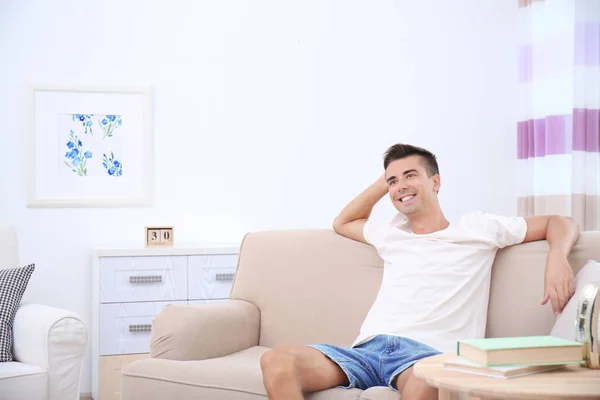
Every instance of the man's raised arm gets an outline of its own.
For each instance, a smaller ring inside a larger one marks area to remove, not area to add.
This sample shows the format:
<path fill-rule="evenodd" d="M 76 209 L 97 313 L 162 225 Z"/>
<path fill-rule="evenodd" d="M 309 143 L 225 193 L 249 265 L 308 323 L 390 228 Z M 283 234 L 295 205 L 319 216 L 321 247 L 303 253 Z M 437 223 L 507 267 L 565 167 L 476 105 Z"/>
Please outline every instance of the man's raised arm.
<path fill-rule="evenodd" d="M 544 292 L 541 304 L 545 304 L 550 300 L 554 314 L 558 315 L 575 292 L 575 287 L 572 269 L 568 262 L 567 258 L 579 237 L 580 229 L 579 224 L 570 217 L 554 215 L 544 215 L 538 216 L 526 217 L 527 231 L 524 242 L 528 242 L 546 239 L 549 245 L 549 251 L 547 256 L 545 273 Z"/>
<path fill-rule="evenodd" d="M 343 208 L 339 215 L 335 219 L 333 223 L 333 228 L 335 232 L 341 235 L 364 243 L 368 243 L 363 234 L 363 227 L 371 213 L 374 206 L 388 191 L 388 186 L 385 180 L 385 176 L 383 175 L 378 179 Z"/>

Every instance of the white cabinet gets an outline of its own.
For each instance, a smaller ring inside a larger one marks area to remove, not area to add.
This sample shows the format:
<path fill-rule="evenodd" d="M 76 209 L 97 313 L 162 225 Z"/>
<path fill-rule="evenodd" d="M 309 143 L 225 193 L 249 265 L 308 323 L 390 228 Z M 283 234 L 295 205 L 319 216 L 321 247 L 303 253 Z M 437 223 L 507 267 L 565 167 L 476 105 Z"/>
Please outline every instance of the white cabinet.
<path fill-rule="evenodd" d="M 207 299 L 215 299 L 227 297 L 233 281 L 237 265 L 237 255 L 216 255 L 210 256 L 204 255 L 202 256 L 189 256 L 189 263 L 188 298 L 192 300 Z"/>
<path fill-rule="evenodd" d="M 118 400 L 120 396 L 120 369 L 128 363 L 148 356 L 152 321 L 166 304 L 195 305 L 228 300 L 237 267 L 238 246 L 213 246 L 193 248 L 155 248 L 98 250 L 95 257 L 93 274 L 92 351 L 92 395 L 95 400 Z"/>
<path fill-rule="evenodd" d="M 100 272 L 100 303 L 118 303 L 127 302 L 158 301 L 187 300 L 188 256 L 163 256 L 147 257 L 102 257 Z"/>
<path fill-rule="evenodd" d="M 99 356 L 110 355 L 136 354 L 149 352 L 149 344 L 152 322 L 154 318 L 166 304 L 179 304 L 186 305 L 188 301 L 184 301 L 162 302 L 139 302 L 104 304 L 100 304 L 99 323 L 100 336 L 99 339 Z"/>
<path fill-rule="evenodd" d="M 189 299 L 191 300 L 227 298 L 234 278 L 236 267 L 232 268 L 209 268 L 190 271 L 188 286 Z"/>

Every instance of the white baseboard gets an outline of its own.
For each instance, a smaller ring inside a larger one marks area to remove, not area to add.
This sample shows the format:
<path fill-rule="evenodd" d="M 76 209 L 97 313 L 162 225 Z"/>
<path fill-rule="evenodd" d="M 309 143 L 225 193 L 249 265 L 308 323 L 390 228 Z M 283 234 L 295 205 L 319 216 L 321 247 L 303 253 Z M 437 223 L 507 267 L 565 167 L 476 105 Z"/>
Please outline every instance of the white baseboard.
<path fill-rule="evenodd" d="M 92 393 L 80 393 L 80 400 L 94 400 L 91 394 Z"/>

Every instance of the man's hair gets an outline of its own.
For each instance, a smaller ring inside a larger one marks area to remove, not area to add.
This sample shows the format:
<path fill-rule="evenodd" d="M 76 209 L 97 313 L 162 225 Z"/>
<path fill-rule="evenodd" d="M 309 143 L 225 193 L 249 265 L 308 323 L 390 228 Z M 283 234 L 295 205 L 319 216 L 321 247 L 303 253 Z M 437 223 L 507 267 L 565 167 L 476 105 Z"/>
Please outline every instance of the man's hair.
<path fill-rule="evenodd" d="M 429 177 L 439 173 L 438 163 L 435 155 L 426 149 L 406 144 L 395 144 L 388 149 L 384 154 L 384 169 L 386 169 L 390 163 L 396 160 L 408 157 L 413 155 L 417 155 L 421 157 L 421 160 L 428 173 Z"/>

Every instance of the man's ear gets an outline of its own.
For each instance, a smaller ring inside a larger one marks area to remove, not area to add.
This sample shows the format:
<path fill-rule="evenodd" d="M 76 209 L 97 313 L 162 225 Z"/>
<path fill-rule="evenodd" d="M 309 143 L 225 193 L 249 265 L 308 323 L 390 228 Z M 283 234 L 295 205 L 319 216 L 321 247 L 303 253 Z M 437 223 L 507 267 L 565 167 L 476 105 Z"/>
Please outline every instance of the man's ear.
<path fill-rule="evenodd" d="M 440 193 L 439 192 L 441 185 L 441 179 L 439 175 L 437 174 L 435 174 L 432 178 L 434 183 L 434 187 L 433 188 L 436 193 Z"/>

